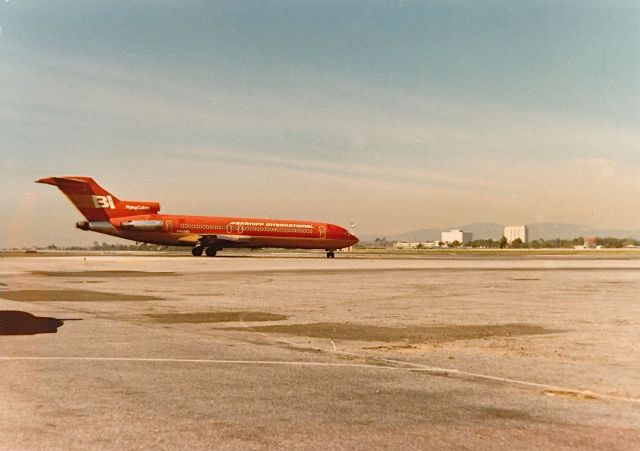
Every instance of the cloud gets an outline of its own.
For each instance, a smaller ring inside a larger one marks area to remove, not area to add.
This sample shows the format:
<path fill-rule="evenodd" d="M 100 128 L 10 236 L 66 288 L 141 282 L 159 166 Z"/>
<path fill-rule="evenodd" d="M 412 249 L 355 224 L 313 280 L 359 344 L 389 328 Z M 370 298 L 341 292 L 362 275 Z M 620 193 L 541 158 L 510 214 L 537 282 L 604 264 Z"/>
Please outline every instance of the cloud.
<path fill-rule="evenodd" d="M 616 176 L 618 172 L 617 169 L 617 163 L 611 160 L 604 158 L 578 158 L 574 160 L 575 165 L 582 170 L 588 173 L 589 176 L 594 176 L 600 178 L 606 178 L 608 179 Z"/>
<path fill-rule="evenodd" d="M 4 107 L 0 112 L 9 121 L 28 118 L 29 123 L 60 142 L 68 141 L 70 135 L 82 142 L 89 139 L 96 144 L 152 147 L 169 155 L 208 149 L 214 154 L 227 148 L 246 154 L 256 154 L 305 162 L 310 167 L 319 167 L 328 160 L 345 164 L 386 168 L 420 169 L 436 175 L 466 171 L 478 162 L 488 161 L 509 166 L 531 161 L 585 158 L 637 159 L 640 135 L 637 130 L 545 112 L 519 110 L 491 104 L 455 103 L 431 93 L 400 93 L 359 84 L 340 78 L 333 80 L 307 73 L 300 74 L 300 81 L 269 87 L 248 87 L 224 80 L 207 82 L 196 77 L 187 80 L 175 74 L 157 74 L 145 68 L 130 69 L 88 61 L 30 61 L 14 68 L 13 86 L 2 93 Z M 293 76 L 285 71 L 281 77 L 289 81 Z"/>

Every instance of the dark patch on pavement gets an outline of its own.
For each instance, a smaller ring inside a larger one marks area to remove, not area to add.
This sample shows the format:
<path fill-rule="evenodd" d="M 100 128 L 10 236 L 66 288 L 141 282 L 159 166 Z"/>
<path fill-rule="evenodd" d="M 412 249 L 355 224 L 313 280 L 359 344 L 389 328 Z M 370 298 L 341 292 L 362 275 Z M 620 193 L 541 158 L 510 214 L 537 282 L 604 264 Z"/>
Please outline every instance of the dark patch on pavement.
<path fill-rule="evenodd" d="M 229 311 L 223 311 L 219 312 L 202 312 L 182 313 L 160 314 L 147 314 L 146 316 L 157 322 L 164 323 L 204 323 L 227 322 L 237 322 L 280 321 L 288 319 L 285 315 L 262 312 L 241 311 L 237 312 Z"/>
<path fill-rule="evenodd" d="M 470 406 L 465 410 L 467 410 L 476 414 L 478 419 L 487 420 L 496 419 L 519 420 L 532 421 L 533 419 L 532 415 L 526 412 L 521 410 L 496 407 L 480 407 Z"/>
<path fill-rule="evenodd" d="M 251 331 L 267 333 L 279 333 L 320 338 L 362 341 L 397 342 L 423 343 L 475 339 L 481 338 L 544 334 L 558 332 L 537 325 L 523 324 L 473 325 L 395 327 L 342 323 L 314 323 L 310 324 L 276 325 L 254 327 L 250 329 L 244 328 L 227 328 L 223 330 L 234 330 Z"/>
<path fill-rule="evenodd" d="M 148 271 L 138 271 L 116 270 L 86 270 L 84 271 L 32 271 L 32 274 L 41 276 L 54 277 L 147 277 L 170 276 L 178 274 L 174 272 L 160 271 L 156 272 Z"/>
<path fill-rule="evenodd" d="M 0 292 L 0 298 L 14 301 L 25 302 L 93 302 L 116 301 L 151 301 L 162 300 L 162 298 L 144 295 L 136 295 L 85 290 L 17 290 L 13 291 L 4 291 Z"/>
<path fill-rule="evenodd" d="M 58 328 L 62 326 L 65 320 L 52 317 L 43 317 L 34 315 L 28 312 L 12 310 L 0 310 L 0 335 L 33 335 L 45 333 L 56 333 Z"/>
<path fill-rule="evenodd" d="M 362 349 L 373 350 L 385 350 L 406 349 L 415 349 L 416 347 L 409 344 L 399 344 L 397 345 L 381 345 L 377 346 L 365 347 Z"/>

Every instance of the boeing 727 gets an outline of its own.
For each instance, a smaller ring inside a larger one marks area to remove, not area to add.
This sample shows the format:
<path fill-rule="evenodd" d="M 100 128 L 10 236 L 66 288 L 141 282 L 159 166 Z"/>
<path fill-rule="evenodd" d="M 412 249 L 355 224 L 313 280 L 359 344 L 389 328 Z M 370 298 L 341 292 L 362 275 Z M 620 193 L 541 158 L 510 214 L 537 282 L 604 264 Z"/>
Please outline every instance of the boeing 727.
<path fill-rule="evenodd" d="M 76 227 L 82 230 L 88 230 L 134 241 L 162 245 L 192 247 L 193 256 L 214 256 L 224 248 L 263 248 L 270 247 L 283 248 L 324 249 L 328 258 L 333 258 L 335 250 L 349 247 L 357 243 L 358 239 L 343 227 L 327 223 L 297 220 L 289 220 L 159 214 L 160 206 L 158 202 L 120 200 L 97 184 L 92 178 L 79 176 L 41 178 L 35 182 L 56 186 L 63 192 L 87 220 L 77 222 Z"/>

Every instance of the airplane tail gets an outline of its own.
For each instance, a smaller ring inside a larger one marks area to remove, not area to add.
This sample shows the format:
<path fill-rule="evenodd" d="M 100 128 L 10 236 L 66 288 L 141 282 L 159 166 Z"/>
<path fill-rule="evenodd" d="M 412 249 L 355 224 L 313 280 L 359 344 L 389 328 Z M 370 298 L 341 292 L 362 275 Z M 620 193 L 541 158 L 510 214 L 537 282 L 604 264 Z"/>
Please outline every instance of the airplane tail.
<path fill-rule="evenodd" d="M 91 177 L 66 176 L 68 177 L 49 177 L 36 180 L 36 182 L 57 186 L 69 199 L 88 221 L 108 221 L 112 218 L 141 215 L 155 214 L 160 210 L 160 206 L 157 202 L 123 201 L 114 196 L 99 185 Z"/>

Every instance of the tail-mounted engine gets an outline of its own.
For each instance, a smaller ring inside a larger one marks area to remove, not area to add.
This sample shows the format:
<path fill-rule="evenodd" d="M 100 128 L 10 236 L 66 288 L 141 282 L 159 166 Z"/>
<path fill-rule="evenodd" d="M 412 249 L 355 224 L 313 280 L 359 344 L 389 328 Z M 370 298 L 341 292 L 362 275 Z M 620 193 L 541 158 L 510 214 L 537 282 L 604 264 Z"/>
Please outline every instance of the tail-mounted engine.
<path fill-rule="evenodd" d="M 130 231 L 161 231 L 163 228 L 163 224 L 164 224 L 162 220 L 131 220 L 127 221 L 123 221 L 120 225 L 120 229 Z"/>

